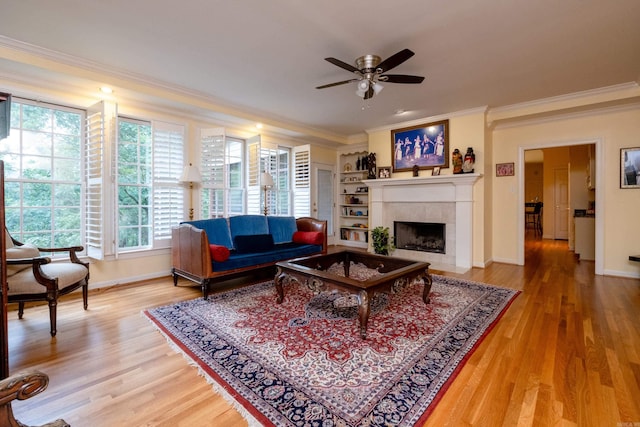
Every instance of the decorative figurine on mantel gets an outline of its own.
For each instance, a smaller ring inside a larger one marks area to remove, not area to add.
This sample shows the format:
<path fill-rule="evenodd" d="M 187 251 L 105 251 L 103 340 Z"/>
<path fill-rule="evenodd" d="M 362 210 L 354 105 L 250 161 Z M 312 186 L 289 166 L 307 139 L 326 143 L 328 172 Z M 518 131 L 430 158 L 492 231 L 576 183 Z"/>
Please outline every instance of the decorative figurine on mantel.
<path fill-rule="evenodd" d="M 474 173 L 475 155 L 472 148 L 473 147 L 468 147 L 466 154 L 465 154 L 463 163 L 462 167 L 463 173 Z"/>
<path fill-rule="evenodd" d="M 361 170 L 368 170 L 368 156 L 366 155 L 364 155 L 361 160 Z"/>
<path fill-rule="evenodd" d="M 418 177 L 419 175 L 419 167 L 416 163 L 416 165 L 414 165 L 412 169 L 413 173 L 413 177 Z"/>
<path fill-rule="evenodd" d="M 367 161 L 368 169 L 368 179 L 376 179 L 376 154 L 374 153 L 369 153 Z"/>
<path fill-rule="evenodd" d="M 452 158 L 453 174 L 462 174 L 463 172 L 462 167 L 463 161 L 462 156 L 459 150 L 460 149 L 455 148 L 452 154 Z"/>

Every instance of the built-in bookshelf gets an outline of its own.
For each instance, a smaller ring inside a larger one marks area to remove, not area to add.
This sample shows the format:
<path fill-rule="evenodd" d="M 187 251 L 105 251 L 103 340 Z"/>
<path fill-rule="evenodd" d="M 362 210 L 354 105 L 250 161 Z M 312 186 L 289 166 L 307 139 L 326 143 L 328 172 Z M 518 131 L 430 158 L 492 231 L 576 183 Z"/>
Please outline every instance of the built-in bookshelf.
<path fill-rule="evenodd" d="M 339 227 L 339 239 L 341 244 L 352 246 L 367 247 L 368 243 L 369 201 L 368 187 L 362 181 L 367 178 L 368 172 L 366 151 L 341 154 L 339 162 L 340 177 L 338 201 Z"/>

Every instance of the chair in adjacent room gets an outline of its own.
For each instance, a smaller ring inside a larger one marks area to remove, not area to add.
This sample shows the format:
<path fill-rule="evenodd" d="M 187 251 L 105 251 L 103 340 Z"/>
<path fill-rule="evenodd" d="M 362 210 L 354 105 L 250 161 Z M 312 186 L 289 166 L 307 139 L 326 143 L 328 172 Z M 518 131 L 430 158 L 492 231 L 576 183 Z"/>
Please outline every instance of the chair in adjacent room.
<path fill-rule="evenodd" d="M 529 203 L 525 203 L 525 229 L 530 225 L 534 230 L 536 234 L 540 233 L 542 236 L 542 214 L 543 202 L 533 202 Z"/>
<path fill-rule="evenodd" d="M 28 243 L 22 243 L 12 238 L 6 230 L 6 259 L 7 265 L 8 303 L 18 303 L 18 317 L 22 319 L 26 302 L 39 301 L 47 301 L 49 307 L 50 321 L 50 333 L 52 337 L 56 335 L 57 329 L 57 306 L 58 298 L 82 287 L 84 310 L 88 308 L 88 293 L 89 265 L 79 260 L 77 253 L 83 250 L 81 246 L 58 248 L 40 248 Z M 67 252 L 69 259 L 63 261 L 53 260 L 46 256 L 41 256 L 41 253 L 60 253 Z"/>

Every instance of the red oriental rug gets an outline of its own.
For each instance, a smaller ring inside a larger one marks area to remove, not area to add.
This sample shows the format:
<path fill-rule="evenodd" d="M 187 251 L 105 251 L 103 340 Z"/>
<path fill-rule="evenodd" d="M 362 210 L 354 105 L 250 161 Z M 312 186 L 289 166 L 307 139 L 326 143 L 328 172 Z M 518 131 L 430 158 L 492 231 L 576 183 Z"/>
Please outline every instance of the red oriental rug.
<path fill-rule="evenodd" d="M 425 306 L 421 297 L 422 283 L 411 285 L 398 294 L 379 294 L 373 300 L 366 341 L 360 338 L 357 310 L 348 296 L 337 293 L 315 294 L 305 287 L 294 283 L 286 284 L 284 303 L 277 304 L 273 282 L 267 282 L 209 296 L 205 302 L 202 298 L 148 310 L 144 312 L 174 347 L 199 368 L 201 373 L 246 417 L 250 425 L 285 426 L 412 426 L 423 422 L 471 353 L 504 312 L 519 292 L 480 283 L 433 275 L 431 302 Z"/>

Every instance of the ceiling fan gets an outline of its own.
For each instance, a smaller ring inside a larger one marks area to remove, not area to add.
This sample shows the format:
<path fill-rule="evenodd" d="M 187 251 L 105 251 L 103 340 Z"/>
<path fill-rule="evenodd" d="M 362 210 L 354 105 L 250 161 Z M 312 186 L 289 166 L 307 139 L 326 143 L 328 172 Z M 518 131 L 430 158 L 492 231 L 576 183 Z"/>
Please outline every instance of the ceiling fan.
<path fill-rule="evenodd" d="M 357 77 L 351 79 L 324 85 L 316 87 L 317 90 L 358 81 L 357 86 L 356 94 L 366 100 L 371 98 L 383 89 L 381 82 L 412 84 L 420 84 L 425 77 L 399 74 L 383 74 L 386 72 L 398 66 L 413 56 L 415 53 L 408 49 L 405 49 L 382 61 L 380 57 L 376 55 L 367 55 L 359 57 L 355 60 L 355 67 L 338 59 L 330 57 L 325 60 L 341 68 L 354 73 Z"/>

